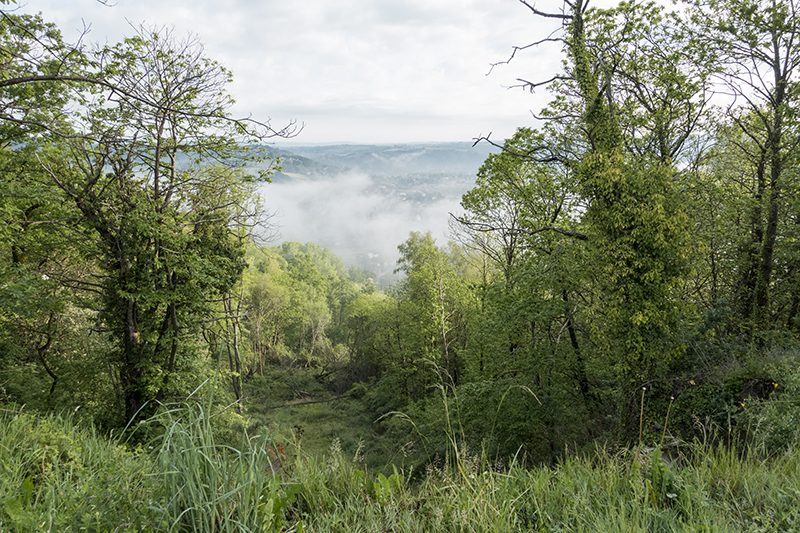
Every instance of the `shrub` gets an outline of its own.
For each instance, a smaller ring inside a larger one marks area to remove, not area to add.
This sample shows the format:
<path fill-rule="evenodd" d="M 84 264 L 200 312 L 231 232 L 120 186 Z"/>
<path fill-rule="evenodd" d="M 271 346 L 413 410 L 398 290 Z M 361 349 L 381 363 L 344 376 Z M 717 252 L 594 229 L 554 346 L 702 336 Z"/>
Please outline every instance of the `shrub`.
<path fill-rule="evenodd" d="M 800 369 L 798 365 L 799 353 L 789 353 L 765 367 L 766 375 L 772 378 L 754 381 L 737 400 L 735 418 L 741 428 L 746 431 L 746 435 L 755 447 L 765 453 L 772 454 L 794 448 L 800 441 Z"/>

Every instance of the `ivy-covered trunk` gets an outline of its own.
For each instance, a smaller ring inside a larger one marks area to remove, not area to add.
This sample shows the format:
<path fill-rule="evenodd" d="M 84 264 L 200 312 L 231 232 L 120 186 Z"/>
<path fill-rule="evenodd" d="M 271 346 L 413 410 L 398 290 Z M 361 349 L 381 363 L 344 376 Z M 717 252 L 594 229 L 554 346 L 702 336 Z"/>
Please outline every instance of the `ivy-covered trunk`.
<path fill-rule="evenodd" d="M 577 175 L 585 196 L 589 202 L 585 217 L 590 231 L 588 244 L 598 275 L 600 294 L 593 312 L 594 334 L 608 354 L 624 389 L 633 381 L 646 381 L 652 377 L 657 368 L 681 351 L 675 337 L 678 314 L 669 290 L 683 273 L 686 217 L 683 213 L 673 183 L 675 171 L 658 151 L 648 154 L 627 154 L 612 90 L 614 70 L 587 47 L 584 21 L 586 4 L 580 0 L 574 4 L 568 45 L 572 63 L 571 71 L 579 89 L 583 107 L 583 120 L 590 147 L 578 164 Z"/>

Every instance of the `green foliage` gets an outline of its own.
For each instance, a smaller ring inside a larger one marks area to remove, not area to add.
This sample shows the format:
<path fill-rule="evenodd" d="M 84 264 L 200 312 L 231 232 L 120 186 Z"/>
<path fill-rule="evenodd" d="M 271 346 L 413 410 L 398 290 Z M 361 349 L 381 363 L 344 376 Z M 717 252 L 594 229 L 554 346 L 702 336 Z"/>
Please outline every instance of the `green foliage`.
<path fill-rule="evenodd" d="M 785 225 L 794 233 L 794 214 L 784 200 L 785 192 L 796 189 L 797 176 L 793 169 L 798 153 L 794 132 L 797 124 L 798 94 L 795 82 L 800 60 L 797 37 L 800 32 L 800 19 L 795 5 L 782 2 L 723 0 L 705 4 L 689 2 L 686 27 L 697 43 L 701 42 L 716 54 L 721 65 L 719 76 L 735 97 L 744 99 L 744 105 L 731 105 L 721 122 L 724 141 L 730 141 L 742 170 L 734 181 L 745 185 L 749 205 L 744 213 L 747 226 L 739 236 L 744 257 L 738 262 L 736 308 L 744 330 L 757 334 L 774 328 L 784 287 L 796 284 L 794 260 L 782 264 L 783 252 L 796 248 L 793 242 L 780 239 Z M 791 329 L 795 321 L 791 317 L 786 324 Z M 792 298 L 789 309 L 797 309 Z"/>
<path fill-rule="evenodd" d="M 6 82 L 0 90 L 0 98 L 3 102 L 3 109 L 0 115 L 0 138 L 3 145 L 18 142 L 32 134 L 39 134 L 48 129 L 57 131 L 66 129 L 63 124 L 68 120 L 65 106 L 69 102 L 80 98 L 78 91 L 73 91 L 75 87 L 65 83 L 46 83 L 54 79 L 65 79 L 76 75 L 90 79 L 84 70 L 88 62 L 82 47 L 63 42 L 60 31 L 54 24 L 45 22 L 40 15 L 18 15 L 15 9 L 3 10 L 3 16 L 0 22 L 0 39 L 2 43 L 2 68 L 3 78 Z"/>
<path fill-rule="evenodd" d="M 541 161 L 534 154 L 551 141 L 544 134 L 535 132 L 528 128 L 519 128 L 513 136 L 505 141 L 501 152 L 489 156 L 479 170 L 474 188 L 462 196 L 461 204 L 466 213 L 457 220 L 461 239 L 479 250 L 504 276 L 507 283 L 513 284 L 527 258 L 539 252 L 550 254 L 556 244 L 566 244 L 567 239 L 560 239 L 561 236 L 582 237 L 577 231 L 577 208 L 580 200 L 576 185 L 558 159 Z"/>
<path fill-rule="evenodd" d="M 249 314 L 243 321 L 245 342 L 253 358 L 246 363 L 245 373 L 264 372 L 264 366 L 269 363 L 295 364 L 300 363 L 314 365 L 323 374 L 338 373 L 336 387 L 339 392 L 345 392 L 363 373 L 358 369 L 367 364 L 356 351 L 348 325 L 348 307 L 364 295 L 372 294 L 375 290 L 372 280 L 362 272 L 348 270 L 341 259 L 317 245 L 286 242 L 280 247 L 252 248 L 248 253 L 249 268 L 245 277 L 245 305 Z"/>
<path fill-rule="evenodd" d="M 0 462 L 3 466 L 3 474 L 0 478 L 0 527 L 5 531 L 27 532 L 50 528 L 61 531 L 81 530 L 92 531 L 109 531 L 124 523 L 143 531 L 158 531 L 164 524 L 150 506 L 155 500 L 159 484 L 152 482 L 154 470 L 151 462 L 101 438 L 98 433 L 75 424 L 71 415 L 53 415 L 42 418 L 26 414 L 21 410 L 4 409 L 0 414 L 1 433 Z"/>
<path fill-rule="evenodd" d="M 368 493 L 380 506 L 385 506 L 402 497 L 402 492 L 404 489 L 403 480 L 403 476 L 395 470 L 388 478 L 382 473 L 378 473 L 377 479 L 368 487 Z"/>
<path fill-rule="evenodd" d="M 640 390 L 628 396 L 620 423 L 632 444 L 636 441 L 641 424 L 644 443 L 673 445 L 680 442 L 723 443 L 734 448 L 750 445 L 767 455 L 793 445 L 798 441 L 791 427 L 794 392 L 785 391 L 782 397 L 776 383 L 791 383 L 796 356 L 796 349 L 776 348 L 772 350 L 733 355 L 702 368 L 689 364 L 687 369 L 674 368 L 662 378 L 648 383 L 643 398 Z"/>
<path fill-rule="evenodd" d="M 422 397 L 430 386 L 439 381 L 431 370 L 431 365 L 438 370 L 447 386 L 456 386 L 460 381 L 464 364 L 461 353 L 466 343 L 466 318 L 473 303 L 465 283 L 465 278 L 459 271 L 461 257 L 454 253 L 456 249 L 444 250 L 437 247 L 431 235 L 412 232 L 408 240 L 398 247 L 402 257 L 398 260 L 398 270 L 406 274 L 391 293 L 397 301 L 397 345 L 395 352 L 396 367 L 392 371 L 403 373 L 405 380 L 405 392 L 411 400 Z"/>
<path fill-rule="evenodd" d="M 671 290 L 685 272 L 685 247 L 687 221 L 672 181 L 677 172 L 671 163 L 682 142 L 667 152 L 662 151 L 667 140 L 662 140 L 645 153 L 625 155 L 624 120 L 616 115 L 617 104 L 602 92 L 604 83 L 610 95 L 611 74 L 603 64 L 595 66 L 594 57 L 602 53 L 602 47 L 588 47 L 583 8 L 579 6 L 573 11 L 568 48 L 591 147 L 577 166 L 577 178 L 589 203 L 586 214 L 592 260 L 598 270 L 595 275 L 604 298 L 599 298 L 593 310 L 599 320 L 593 321 L 592 329 L 614 363 L 621 378 L 643 381 L 654 374 L 660 362 L 680 352 L 674 333 L 677 327 L 678 305 L 670 300 Z M 635 12 L 635 4 L 621 6 L 618 11 L 634 21 L 624 28 L 632 34 L 631 40 L 646 39 L 649 31 L 658 22 L 658 18 Z M 651 113 L 655 130 L 672 131 L 675 118 Z M 687 95 L 671 94 L 661 101 L 686 100 L 700 88 L 696 86 L 683 86 Z M 676 80 L 668 75 L 649 79 L 651 83 L 666 80 L 667 87 L 654 87 L 655 91 L 668 90 Z M 652 66 L 657 69 L 672 68 L 669 61 L 656 61 Z M 646 84 L 646 76 L 638 73 L 633 83 Z M 617 47 L 624 58 L 624 44 Z"/>
<path fill-rule="evenodd" d="M 363 295 L 351 303 L 346 309 L 345 327 L 348 334 L 348 345 L 351 355 L 351 360 L 360 371 L 359 376 L 363 381 L 374 375 L 379 375 L 384 372 L 393 359 L 391 339 L 393 335 L 391 325 L 397 305 L 393 298 L 377 292 Z"/>
<path fill-rule="evenodd" d="M 59 381 L 74 389 L 75 379 L 96 380 L 86 371 L 76 373 L 77 361 L 104 369 L 111 381 L 108 385 L 120 401 L 105 402 L 98 412 L 115 410 L 130 421 L 149 400 L 192 389 L 183 382 L 196 366 L 203 347 L 197 338 L 215 303 L 240 280 L 244 265 L 244 240 L 257 219 L 254 179 L 241 171 L 242 159 L 258 157 L 238 144 L 286 133 L 255 128 L 255 122 L 232 120 L 226 111 L 233 102 L 224 89 L 231 76 L 221 65 L 204 57 L 199 43 L 192 38 L 180 40 L 169 32 L 142 28 L 134 37 L 87 52 L 84 46 L 64 44 L 57 29 L 36 17 L 4 12 L 0 26 L 4 85 L 1 90 L 0 141 L 3 146 L 1 191 L 0 264 L 2 313 L 0 327 L 4 331 L 21 330 L 15 364 L 24 367 L 37 358 L 52 381 L 47 400 L 36 398 L 38 403 L 54 402 Z M 93 329 L 102 334 L 102 356 L 96 346 L 84 347 L 78 357 L 65 339 L 71 332 L 65 326 L 74 307 L 93 311 Z"/>
<path fill-rule="evenodd" d="M 497 461 L 506 461 L 513 457 L 528 464 L 550 463 L 562 455 L 568 448 L 587 441 L 586 428 L 578 421 L 585 420 L 587 414 L 579 396 L 556 388 L 535 392 L 525 385 L 518 384 L 521 380 L 506 379 L 489 382 L 476 382 L 458 388 L 453 403 L 453 416 L 457 418 L 465 445 L 471 450 L 482 450 L 491 458 Z"/>
<path fill-rule="evenodd" d="M 274 476 L 274 459 L 264 447 L 277 444 L 265 435 L 244 439 L 238 448 L 217 445 L 204 403 L 168 406 L 153 422 L 169 429 L 149 453 L 133 454 L 72 423 L 69 417 L 36 418 L 16 410 L 0 412 L 0 453 L 5 474 L 0 477 L 0 527 L 8 531 L 71 530 L 110 531 L 124 524 L 142 531 L 188 530 L 197 531 L 387 531 L 471 531 L 568 530 L 639 531 L 752 530 L 791 531 L 799 519 L 800 459 L 794 449 L 766 458 L 755 447 L 737 451 L 726 447 L 685 445 L 677 460 L 664 458 L 657 450 L 649 453 L 595 449 L 584 455 L 564 456 L 556 465 L 524 468 L 513 462 L 500 468 L 481 456 L 454 447 L 451 462 L 435 463 L 414 483 L 407 481 L 415 473 L 394 469 L 384 474 L 367 471 L 356 454 L 351 460 L 335 442 L 324 456 L 295 456 Z"/>
<path fill-rule="evenodd" d="M 595 309 L 601 319 L 593 324 L 597 337 L 606 343 L 620 375 L 643 381 L 654 374 L 659 365 L 680 353 L 681 348 L 675 336 L 680 307 L 671 297 L 671 290 L 685 272 L 685 253 L 686 218 L 682 212 L 674 186 L 669 182 L 674 170 L 662 165 L 642 165 L 626 162 L 617 154 L 590 156 L 585 167 L 587 187 L 594 191 L 595 199 L 586 214 L 592 229 L 590 241 L 593 256 L 597 262 L 599 286 L 605 296 Z"/>
<path fill-rule="evenodd" d="M 81 213 L 87 235 L 95 236 L 96 255 L 110 258 L 102 264 L 103 305 L 101 317 L 113 333 L 125 399 L 126 417 L 131 420 L 148 400 L 172 392 L 170 378 L 183 366 L 182 358 L 192 358 L 196 346 L 193 336 L 210 312 L 210 304 L 231 288 L 243 271 L 244 246 L 235 233 L 248 218 L 247 198 L 253 189 L 236 170 L 218 166 L 177 168 L 178 145 L 184 153 L 216 152 L 219 158 L 231 156 L 231 145 L 210 136 L 199 138 L 194 133 L 221 124 L 215 114 L 221 95 L 204 95 L 182 85 L 189 79 L 219 80 L 225 73 L 210 62 L 204 72 L 197 51 L 183 50 L 195 57 L 178 57 L 177 43 L 161 40 L 133 39 L 113 50 L 117 61 L 126 63 L 118 68 L 120 84 L 134 83 L 128 90 L 142 90 L 136 84 L 146 71 L 159 70 L 181 93 L 181 108 L 197 114 L 188 116 L 165 109 L 151 120 L 171 122 L 174 135 L 152 128 L 153 123 L 139 124 L 137 136 L 128 140 L 123 134 L 113 140 L 114 149 L 94 154 L 84 144 L 72 147 L 77 156 L 64 171 L 76 185 L 54 178 Z M 138 101 L 122 101 L 116 109 L 96 108 L 104 127 L 114 120 L 120 128 L 127 127 L 128 114 L 138 109 Z M 116 171 L 103 176 L 99 169 L 112 166 Z M 151 97 L 172 98 L 167 94 L 152 93 Z M 176 104 L 166 99 L 163 106 Z"/>
<path fill-rule="evenodd" d="M 767 455 L 784 453 L 797 447 L 800 437 L 798 422 L 800 418 L 800 372 L 798 372 L 798 358 L 796 353 L 783 354 L 764 368 L 759 378 L 749 380 L 737 399 L 734 414 L 734 420 L 755 448 Z"/>

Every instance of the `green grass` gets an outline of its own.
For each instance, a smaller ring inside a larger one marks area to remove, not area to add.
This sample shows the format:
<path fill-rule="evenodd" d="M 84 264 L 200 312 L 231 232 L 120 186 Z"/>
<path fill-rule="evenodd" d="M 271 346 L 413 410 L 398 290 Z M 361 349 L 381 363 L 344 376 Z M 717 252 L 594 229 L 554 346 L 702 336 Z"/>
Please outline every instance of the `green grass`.
<path fill-rule="evenodd" d="M 369 469 L 391 471 L 391 465 L 387 463 L 399 453 L 389 441 L 388 437 L 377 433 L 375 422 L 377 416 L 365 409 L 363 402 L 347 397 L 324 403 L 290 405 L 310 399 L 324 399 L 336 396 L 314 380 L 310 372 L 303 370 L 278 370 L 271 368 L 266 371 L 264 376 L 257 376 L 245 384 L 244 391 L 250 427 L 257 431 L 267 430 L 285 445 L 299 446 L 304 455 L 320 456 L 326 453 L 334 441 L 338 441 L 338 445 L 345 455 L 353 456 L 359 454 Z M 281 408 L 273 408 L 279 405 L 289 405 Z"/>
<path fill-rule="evenodd" d="M 70 415 L 35 416 L 18 409 L 3 409 L 0 416 L 0 531 L 156 531 L 164 525 L 163 517 L 152 508 L 163 489 L 154 462 L 147 457 L 131 451 L 100 436 L 91 428 L 77 426 Z"/>
<path fill-rule="evenodd" d="M 568 456 L 555 466 L 526 469 L 514 464 L 500 470 L 481 457 L 463 453 L 429 467 L 419 482 L 410 483 L 411 472 L 398 469 L 384 474 L 368 468 L 360 455 L 344 452 L 336 439 L 324 454 L 287 453 L 276 476 L 276 445 L 268 432 L 243 437 L 240 447 L 215 443 L 212 416 L 201 401 L 167 406 L 149 423 L 164 429 L 163 435 L 136 452 L 99 435 L 90 427 L 78 426 L 69 415 L 35 416 L 15 408 L 0 411 L 0 531 L 161 531 L 238 532 L 263 531 L 364 532 L 478 531 L 495 532 L 536 531 L 650 532 L 707 531 L 800 531 L 800 453 L 793 448 L 767 459 L 749 448 L 689 446 L 675 464 L 664 464 L 659 455 L 597 449 L 583 456 Z"/>

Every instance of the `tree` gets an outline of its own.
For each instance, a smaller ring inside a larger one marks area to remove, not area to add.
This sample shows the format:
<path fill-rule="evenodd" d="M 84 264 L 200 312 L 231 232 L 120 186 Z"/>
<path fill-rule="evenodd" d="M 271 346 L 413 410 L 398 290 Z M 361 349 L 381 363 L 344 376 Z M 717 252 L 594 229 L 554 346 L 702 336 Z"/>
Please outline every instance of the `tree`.
<path fill-rule="evenodd" d="M 575 259 L 587 238 L 580 226 L 580 215 L 584 206 L 568 160 L 563 156 L 551 138 L 521 127 L 512 138 L 505 140 L 501 153 L 490 155 L 478 173 L 476 187 L 462 197 L 465 215 L 454 219 L 463 241 L 482 251 L 502 274 L 502 284 L 487 275 L 481 287 L 482 316 L 471 325 L 474 331 L 471 351 L 477 352 L 471 359 L 477 359 L 477 375 L 496 378 L 525 372 L 528 377 L 536 375 L 538 383 L 564 368 L 548 364 L 562 339 L 568 338 L 573 352 L 567 359 L 573 359 L 574 375 L 584 396 L 589 396 L 589 387 L 583 355 L 579 345 L 576 320 L 585 274 Z M 549 155 L 541 156 L 540 151 L 547 145 L 552 147 Z M 554 329 L 568 335 L 551 334 Z"/>
<path fill-rule="evenodd" d="M 171 32 L 142 29 L 139 35 L 100 52 L 104 79 L 121 90 L 100 94 L 87 105 L 76 126 L 80 134 L 62 142 L 67 158 L 55 153 L 41 160 L 51 179 L 80 214 L 72 234 L 93 254 L 102 294 L 100 317 L 117 343 L 116 357 L 125 401 L 125 417 L 131 421 L 149 400 L 166 396 L 178 383 L 178 370 L 190 362 L 198 348 L 195 335 L 211 313 L 212 304 L 233 288 L 243 271 L 245 246 L 240 234 L 254 218 L 249 199 L 255 185 L 236 165 L 242 153 L 236 140 L 244 136 L 252 140 L 279 133 L 272 130 L 257 132 L 226 114 L 231 101 L 224 89 L 231 76 L 218 64 L 204 57 L 199 43 L 193 36 L 180 41 Z"/>
<path fill-rule="evenodd" d="M 455 232 L 462 235 L 466 243 L 477 247 L 502 271 L 507 282 L 511 282 L 515 267 L 527 248 L 548 241 L 546 234 L 553 233 L 585 241 L 586 236 L 573 229 L 580 200 L 578 192 L 569 177 L 569 171 L 556 156 L 549 161 L 538 158 L 536 152 L 547 143 L 547 138 L 527 128 L 519 128 L 512 138 L 506 140 L 500 153 L 490 155 L 478 171 L 476 187 L 463 195 L 461 204 L 466 212 L 462 217 L 452 217 L 456 223 Z"/>
<path fill-rule="evenodd" d="M 255 356 L 260 375 L 263 375 L 264 365 L 271 360 L 278 360 L 278 349 L 284 345 L 285 325 L 291 303 L 292 293 L 288 277 L 284 271 L 286 263 L 278 254 L 264 247 L 260 248 L 253 248 L 250 253 L 252 258 L 246 275 L 247 307 L 246 327 L 251 351 Z"/>
<path fill-rule="evenodd" d="M 3 146 L 3 174 L 0 240 L 11 254 L 1 267 L 7 281 L 33 280 L 27 323 L 45 336 L 38 357 L 56 385 L 58 366 L 42 357 L 50 347 L 64 297 L 77 298 L 100 313 L 96 328 L 111 335 L 118 344 L 113 360 L 129 421 L 150 398 L 162 398 L 179 385 L 179 370 L 190 368 L 199 345 L 193 335 L 242 273 L 244 244 L 257 207 L 250 200 L 255 183 L 241 171 L 241 144 L 293 133 L 293 125 L 277 132 L 266 123 L 232 118 L 227 111 L 232 101 L 224 90 L 231 74 L 203 56 L 201 44 L 192 36 L 180 42 L 168 31 L 142 29 L 137 37 L 88 53 L 82 42 L 65 44 L 56 28 L 37 17 L 19 16 L 0 9 L 0 71 L 0 142 Z"/>
<path fill-rule="evenodd" d="M 626 3 L 613 10 L 589 10 L 585 0 L 568 1 L 564 13 L 545 13 L 524 0 L 523 4 L 536 15 L 563 21 L 563 35 L 550 37 L 534 44 L 557 40 L 566 50 L 565 72 L 542 82 L 521 81 L 525 88 L 551 86 L 558 96 L 543 115 L 558 127 L 581 136 L 556 155 L 564 161 L 578 185 L 578 191 L 586 206 L 581 226 L 587 238 L 587 259 L 593 270 L 591 281 L 594 298 L 588 313 L 593 338 L 613 363 L 621 383 L 649 379 L 663 362 L 681 351 L 675 335 L 679 310 L 671 290 L 685 273 L 686 219 L 675 184 L 679 170 L 674 164 L 705 106 L 705 98 L 693 99 L 705 89 L 704 79 L 684 70 L 690 62 L 673 60 L 680 57 L 680 48 L 669 34 L 661 32 L 661 9 L 650 4 Z M 527 156 L 543 162 L 551 160 L 558 141 L 552 140 Z"/>
<path fill-rule="evenodd" d="M 393 358 L 392 328 L 388 322 L 395 318 L 396 302 L 384 294 L 376 292 L 361 295 L 345 309 L 346 330 L 348 334 L 347 343 L 350 352 L 353 369 L 356 378 L 363 381 L 372 376 L 380 378 L 383 372 L 391 370 Z"/>
<path fill-rule="evenodd" d="M 751 319 L 759 329 L 770 329 L 773 325 L 771 295 L 774 289 L 775 260 L 781 221 L 786 215 L 787 202 L 786 190 L 794 187 L 789 181 L 800 147 L 800 137 L 797 133 L 798 90 L 797 73 L 800 66 L 800 19 L 795 1 L 759 0 L 714 0 L 709 3 L 689 3 L 692 7 L 689 25 L 696 39 L 715 49 L 722 67 L 717 78 L 724 84 L 724 91 L 734 97 L 727 109 L 728 120 L 741 133 L 726 135 L 727 142 L 736 146 L 748 163 L 753 183 L 750 212 L 751 228 L 748 242 L 744 243 L 744 262 L 740 268 L 739 293 L 736 299 L 738 313 L 742 318 Z"/>
<path fill-rule="evenodd" d="M 451 254 L 437 247 L 430 233 L 411 232 L 409 238 L 397 248 L 401 254 L 397 270 L 405 274 L 392 293 L 398 304 L 398 337 L 401 344 L 403 372 L 407 375 L 408 391 L 413 399 L 421 398 L 431 381 L 427 376 L 435 375 L 431 370 L 438 368 L 443 385 L 454 387 L 458 385 L 463 369 L 463 362 L 460 355 L 466 344 L 466 319 L 470 302 L 463 277 L 459 275 Z M 436 367 L 428 366 L 432 362 Z"/>
<path fill-rule="evenodd" d="M 62 233 L 77 214 L 49 178 L 39 162 L 41 155 L 55 150 L 48 138 L 54 131 L 69 132 L 67 108 L 80 98 L 80 87 L 74 84 L 41 81 L 85 66 L 85 56 L 64 44 L 56 27 L 46 23 L 38 16 L 18 15 L 0 10 L 0 151 L 0 303 L 3 310 L 0 326 L 11 330 L 6 341 L 20 349 L 17 364 L 35 358 L 51 380 L 48 401 L 53 399 L 57 384 L 66 370 L 57 357 L 65 349 L 64 316 L 74 295 L 64 289 L 64 281 L 81 278 L 86 269 L 81 250 L 71 247 Z M 83 295 L 89 287 L 82 286 L 80 291 Z"/>

